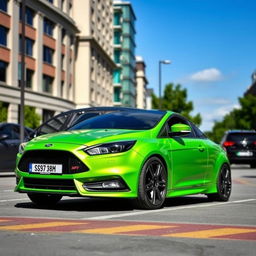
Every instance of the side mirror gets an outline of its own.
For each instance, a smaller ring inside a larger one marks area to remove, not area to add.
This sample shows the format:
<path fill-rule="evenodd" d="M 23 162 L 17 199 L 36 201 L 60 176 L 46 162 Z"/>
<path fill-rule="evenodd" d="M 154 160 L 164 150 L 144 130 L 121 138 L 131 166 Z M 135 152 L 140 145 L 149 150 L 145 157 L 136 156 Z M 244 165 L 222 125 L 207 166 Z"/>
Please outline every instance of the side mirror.
<path fill-rule="evenodd" d="M 7 139 L 8 137 L 9 139 L 9 135 L 7 134 L 0 134 L 0 141 L 3 140 Z"/>
<path fill-rule="evenodd" d="M 171 126 L 171 131 L 169 133 L 170 136 L 182 136 L 187 135 L 191 133 L 191 127 L 189 125 L 183 124 L 175 124 Z"/>

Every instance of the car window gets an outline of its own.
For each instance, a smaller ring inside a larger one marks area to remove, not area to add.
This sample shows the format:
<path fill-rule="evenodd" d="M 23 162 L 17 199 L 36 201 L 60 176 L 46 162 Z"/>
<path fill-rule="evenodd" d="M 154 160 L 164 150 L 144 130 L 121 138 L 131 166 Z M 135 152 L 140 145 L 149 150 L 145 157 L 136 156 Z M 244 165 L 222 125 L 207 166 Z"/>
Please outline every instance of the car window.
<path fill-rule="evenodd" d="M 70 128 L 70 130 L 85 129 L 121 129 L 140 130 L 144 130 L 153 128 L 161 119 L 164 116 L 165 112 L 161 111 L 125 111 L 121 112 L 114 112 L 97 116 L 86 120 L 81 122 Z"/>
<path fill-rule="evenodd" d="M 12 139 L 19 139 L 20 137 L 20 127 L 17 125 L 11 125 L 12 135 Z"/>
<path fill-rule="evenodd" d="M 207 139 L 207 136 L 197 127 L 192 123 L 191 123 L 196 137 L 199 138 L 203 139 Z"/>
<path fill-rule="evenodd" d="M 256 133 L 230 133 L 229 135 L 228 133 L 227 140 L 230 141 L 243 141 L 245 139 L 249 141 L 256 141 Z"/>
<path fill-rule="evenodd" d="M 5 134 L 9 136 L 10 139 L 12 136 L 12 130 L 10 129 L 10 125 L 2 125 L 0 128 L 0 132 L 1 134 Z"/>
<path fill-rule="evenodd" d="M 37 132 L 37 135 L 48 134 L 48 133 L 52 133 L 60 131 L 65 122 L 69 116 L 70 115 L 61 115 L 51 119 L 45 123 L 40 127 L 39 128 Z"/>

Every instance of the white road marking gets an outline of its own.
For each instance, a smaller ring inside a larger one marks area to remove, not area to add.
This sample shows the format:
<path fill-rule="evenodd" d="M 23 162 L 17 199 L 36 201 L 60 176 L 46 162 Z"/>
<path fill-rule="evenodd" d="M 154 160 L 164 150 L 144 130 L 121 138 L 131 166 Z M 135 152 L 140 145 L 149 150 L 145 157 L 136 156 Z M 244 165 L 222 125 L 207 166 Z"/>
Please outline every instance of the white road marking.
<path fill-rule="evenodd" d="M 21 198 L 23 199 L 12 199 L 0 200 L 0 203 L 10 202 L 13 201 L 17 201 L 26 200 L 26 198 Z"/>
<path fill-rule="evenodd" d="M 188 206 L 180 206 L 171 208 L 167 208 L 156 210 L 150 211 L 150 210 L 134 212 L 130 213 L 125 213 L 119 214 L 98 216 L 94 217 L 86 218 L 82 218 L 80 219 L 95 220 L 103 220 L 115 218 L 127 217 L 131 216 L 142 215 L 151 213 L 163 212 L 174 211 L 184 209 L 188 209 L 202 207 L 209 207 L 221 205 L 236 203 L 241 203 L 252 201 L 256 201 L 256 199 L 248 199 L 244 200 L 232 201 L 227 202 L 215 203 L 204 204 Z"/>

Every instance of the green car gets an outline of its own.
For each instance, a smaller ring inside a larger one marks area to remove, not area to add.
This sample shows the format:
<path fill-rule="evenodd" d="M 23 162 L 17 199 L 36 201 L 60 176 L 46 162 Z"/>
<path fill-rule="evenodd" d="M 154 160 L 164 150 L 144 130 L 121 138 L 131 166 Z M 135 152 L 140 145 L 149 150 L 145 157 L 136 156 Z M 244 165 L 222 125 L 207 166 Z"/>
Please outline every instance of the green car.
<path fill-rule="evenodd" d="M 17 159 L 16 173 L 17 181 L 16 192 L 27 193 L 30 200 L 40 207 L 53 206 L 64 196 L 104 197 L 109 198 L 133 198 L 139 208 L 146 209 L 156 209 L 162 207 L 166 198 L 196 194 L 206 194 L 210 200 L 227 201 L 231 193 L 231 172 L 229 162 L 225 152 L 221 147 L 210 140 L 192 123 L 180 115 L 171 111 L 124 109 L 108 108 L 108 111 L 90 117 L 75 124 L 65 131 L 47 134 L 39 136 L 26 143 L 21 144 Z"/>

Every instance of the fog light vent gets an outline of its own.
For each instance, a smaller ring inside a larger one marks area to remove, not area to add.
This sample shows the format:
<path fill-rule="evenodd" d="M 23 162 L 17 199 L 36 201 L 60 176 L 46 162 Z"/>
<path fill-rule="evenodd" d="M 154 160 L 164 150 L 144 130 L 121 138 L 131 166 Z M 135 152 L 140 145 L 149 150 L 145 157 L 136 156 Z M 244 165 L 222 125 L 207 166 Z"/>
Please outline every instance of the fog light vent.
<path fill-rule="evenodd" d="M 119 179 L 112 179 L 114 180 L 109 180 L 93 182 L 88 182 L 83 184 L 83 186 L 86 190 L 91 191 L 129 191 L 128 187 L 127 186 L 124 181 L 123 181 Z"/>

